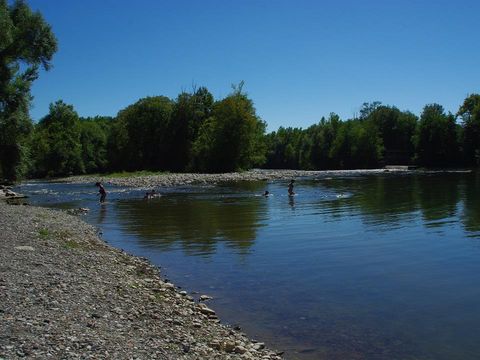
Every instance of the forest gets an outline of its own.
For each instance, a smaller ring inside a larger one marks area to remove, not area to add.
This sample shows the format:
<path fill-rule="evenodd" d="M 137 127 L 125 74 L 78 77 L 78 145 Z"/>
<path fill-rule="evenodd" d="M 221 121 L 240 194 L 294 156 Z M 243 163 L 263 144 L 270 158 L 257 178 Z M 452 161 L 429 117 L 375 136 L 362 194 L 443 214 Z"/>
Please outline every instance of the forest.
<path fill-rule="evenodd" d="M 233 86 L 230 94 L 222 99 L 215 99 L 206 87 L 193 88 L 190 92 L 183 91 L 174 99 L 163 96 L 145 97 L 119 111 L 116 116 L 80 117 L 73 105 L 59 100 L 51 104 L 48 113 L 35 124 L 30 117 L 29 108 L 32 100 L 30 91 L 32 83 L 38 78 L 40 69 L 49 70 L 58 45 L 53 32 L 40 13 L 34 12 L 21 0 L 8 5 L 7 0 L 0 0 L 0 179 L 14 181 L 27 177 L 34 178 L 66 176 L 80 174 L 143 170 L 185 172 L 224 172 L 245 170 L 255 167 L 301 169 L 340 169 L 375 168 L 390 164 L 413 164 L 423 167 L 477 167 L 480 162 L 480 94 L 472 94 L 466 97 L 455 114 L 447 113 L 440 104 L 427 104 L 419 115 L 377 102 L 364 103 L 357 117 L 343 120 L 333 112 L 308 128 L 282 127 L 267 134 L 266 124 L 257 114 L 253 101 L 243 89 L 243 82 Z"/>

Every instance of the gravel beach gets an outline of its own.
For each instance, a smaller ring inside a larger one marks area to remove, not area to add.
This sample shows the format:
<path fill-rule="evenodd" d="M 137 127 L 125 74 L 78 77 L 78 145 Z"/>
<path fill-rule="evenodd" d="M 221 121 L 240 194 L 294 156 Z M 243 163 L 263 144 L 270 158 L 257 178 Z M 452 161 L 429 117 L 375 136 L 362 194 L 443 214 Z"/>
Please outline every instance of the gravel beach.
<path fill-rule="evenodd" d="M 55 180 L 72 183 L 88 183 L 100 181 L 114 185 L 142 188 L 152 188 L 166 186 L 177 186 L 193 184 L 216 184 L 224 182 L 248 181 L 284 180 L 301 177 L 314 177 L 323 178 L 327 177 L 350 176 L 371 175 L 392 172 L 404 173 L 411 172 L 411 170 L 364 169 L 356 170 L 334 170 L 316 171 L 294 170 L 278 170 L 256 169 L 243 172 L 212 174 L 186 173 L 166 173 L 155 175 L 136 175 L 121 177 L 111 177 L 107 175 L 96 175 L 74 176 Z"/>
<path fill-rule="evenodd" d="M 97 235 L 95 229 L 77 217 L 64 212 L 29 206 L 9 205 L 0 200 L 0 359 L 142 359 L 281 359 L 280 354 L 266 348 L 264 344 L 247 338 L 245 334 L 219 323 L 214 311 L 202 302 L 196 301 L 185 292 L 162 280 L 158 269 L 144 259 L 131 256 L 104 243 Z"/>

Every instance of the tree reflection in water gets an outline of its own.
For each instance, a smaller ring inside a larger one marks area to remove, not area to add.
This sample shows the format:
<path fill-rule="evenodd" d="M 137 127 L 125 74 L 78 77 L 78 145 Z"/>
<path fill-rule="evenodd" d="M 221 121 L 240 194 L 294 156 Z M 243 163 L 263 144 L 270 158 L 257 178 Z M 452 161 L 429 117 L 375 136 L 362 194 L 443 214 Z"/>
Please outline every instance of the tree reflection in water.
<path fill-rule="evenodd" d="M 236 194 L 205 195 L 193 194 L 172 194 L 150 201 L 141 201 L 131 200 L 118 203 L 117 207 L 119 220 L 123 230 L 138 236 L 140 243 L 165 250 L 180 247 L 189 255 L 200 255 L 207 256 L 215 253 L 219 241 L 226 246 L 234 249 L 239 253 L 247 253 L 255 241 L 258 228 L 262 226 L 262 219 L 266 211 L 266 199 L 260 196 Z"/>

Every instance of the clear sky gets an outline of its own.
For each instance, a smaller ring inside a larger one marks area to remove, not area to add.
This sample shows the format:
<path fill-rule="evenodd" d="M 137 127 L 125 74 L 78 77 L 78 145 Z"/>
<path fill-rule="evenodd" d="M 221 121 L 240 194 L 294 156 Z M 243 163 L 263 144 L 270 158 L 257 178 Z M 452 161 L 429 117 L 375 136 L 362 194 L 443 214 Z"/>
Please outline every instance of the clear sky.
<path fill-rule="evenodd" d="M 346 120 L 358 112 L 363 102 L 377 101 L 419 114 L 424 105 L 435 102 L 441 104 L 448 111 L 455 112 L 468 94 L 480 92 L 480 0 L 333 0 L 329 1 L 315 0 L 201 0 L 196 1 L 168 0 L 26 0 L 32 8 L 40 11 L 51 26 L 59 41 L 59 50 L 54 57 L 52 70 L 41 75 L 32 88 L 33 100 L 32 117 L 37 120 L 46 115 L 50 103 L 60 99 L 74 106 L 80 116 L 114 115 L 123 108 L 146 96 L 164 95 L 174 99 L 182 90 L 190 91 L 193 85 L 207 87 L 217 100 L 231 92 L 231 84 L 245 80 L 244 88 L 254 102 L 259 116 L 268 123 L 268 130 L 275 130 L 280 126 L 307 127 L 333 111 Z"/>

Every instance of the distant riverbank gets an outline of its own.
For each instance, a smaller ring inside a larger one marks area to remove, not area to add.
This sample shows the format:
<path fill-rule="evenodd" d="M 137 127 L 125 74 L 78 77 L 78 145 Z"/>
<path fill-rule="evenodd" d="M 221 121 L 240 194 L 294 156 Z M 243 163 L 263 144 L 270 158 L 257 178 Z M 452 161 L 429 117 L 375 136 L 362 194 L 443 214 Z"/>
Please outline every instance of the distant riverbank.
<path fill-rule="evenodd" d="M 323 177 L 350 176 L 368 175 L 379 174 L 387 172 L 391 172 L 405 173 L 413 171 L 400 169 L 396 170 L 376 169 L 340 170 L 311 171 L 301 170 L 277 170 L 255 169 L 243 172 L 212 174 L 188 173 L 168 173 L 150 174 L 146 175 L 133 173 L 130 174 L 126 173 L 121 176 L 116 175 L 112 176 L 106 175 L 95 175 L 73 176 L 56 180 L 71 183 L 87 183 L 100 181 L 114 185 L 144 188 L 150 188 L 166 186 L 177 186 L 193 184 L 215 184 L 223 182 L 244 181 L 286 180 L 301 177 Z"/>
<path fill-rule="evenodd" d="M 279 355 L 265 348 L 264 344 L 250 340 L 240 332 L 220 324 L 213 310 L 161 278 L 158 269 L 143 259 L 129 255 L 106 244 L 96 234 L 95 229 L 78 218 L 64 212 L 30 206 L 12 206 L 0 200 L 0 226 L 3 232 L 0 247 L 0 358 L 11 359 L 23 358 L 114 359 L 140 358 L 161 359 L 280 359 Z"/>

